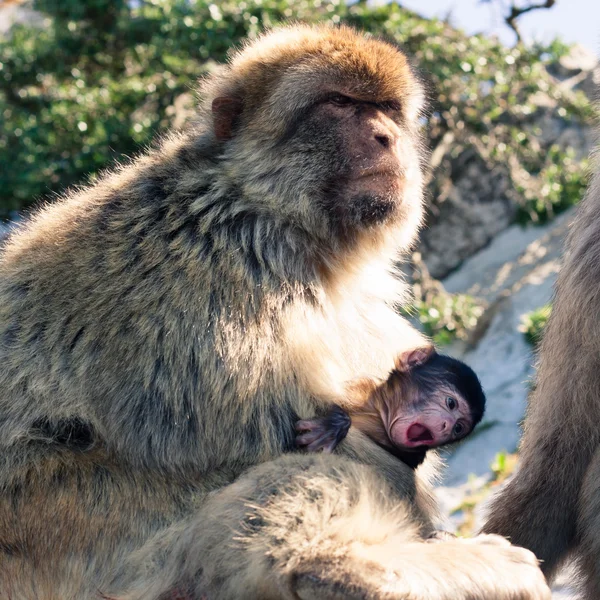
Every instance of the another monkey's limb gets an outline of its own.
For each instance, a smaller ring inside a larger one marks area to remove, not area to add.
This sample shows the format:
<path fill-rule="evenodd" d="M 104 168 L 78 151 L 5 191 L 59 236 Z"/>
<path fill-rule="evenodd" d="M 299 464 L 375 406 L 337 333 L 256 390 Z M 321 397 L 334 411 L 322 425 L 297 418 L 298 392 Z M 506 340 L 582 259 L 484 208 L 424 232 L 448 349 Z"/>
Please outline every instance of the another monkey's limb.
<path fill-rule="evenodd" d="M 579 542 L 578 553 L 580 557 L 579 568 L 584 577 L 583 589 L 586 600 L 597 600 L 600 596 L 600 450 L 597 450 L 585 476 L 579 498 L 578 527 L 578 538 Z"/>
<path fill-rule="evenodd" d="M 351 425 L 351 419 L 347 412 L 335 404 L 330 412 L 324 417 L 304 420 L 300 420 L 296 425 L 296 431 L 300 433 L 296 438 L 296 442 L 299 447 L 311 452 L 322 450 L 327 453 L 331 453 L 347 435 Z"/>
<path fill-rule="evenodd" d="M 408 503 L 370 469 L 335 456 L 297 455 L 286 456 L 253 469 L 234 483 L 213 496 L 202 509 L 200 514 L 176 535 L 165 562 L 159 565 L 153 577 L 119 597 L 128 600 L 156 600 L 183 581 L 194 581 L 193 595 L 213 600 L 338 599 L 357 599 L 407 600 L 415 597 L 433 600 L 548 600 L 550 595 L 533 555 L 493 535 L 470 541 L 456 540 L 425 544 Z"/>
<path fill-rule="evenodd" d="M 582 478 L 580 467 L 574 459 L 570 465 L 573 471 L 572 479 L 566 476 L 554 453 L 548 450 L 550 441 L 540 443 L 539 452 L 522 453 L 521 465 L 514 477 L 500 491 L 492 501 L 488 519 L 483 528 L 483 532 L 498 534 L 508 538 L 514 543 L 530 549 L 541 561 L 541 568 L 550 581 L 576 545 L 576 515 L 575 511 L 578 493 L 577 487 L 568 486 L 574 496 L 568 504 L 559 502 L 563 494 L 561 487 L 569 482 L 580 483 Z M 521 449 L 525 448 L 522 441 Z"/>
<path fill-rule="evenodd" d="M 582 538 L 588 558 L 587 571 L 598 577 L 597 557 L 600 547 L 594 540 L 598 532 L 597 491 L 594 485 L 594 473 L 600 478 L 598 465 L 600 396 L 600 372 L 598 365 L 600 342 L 598 317 L 600 270 L 600 210 L 600 177 L 596 175 L 571 227 L 561 270 L 557 282 L 552 311 L 541 344 L 535 390 L 530 399 L 520 447 L 520 467 L 514 477 L 494 501 L 484 531 L 498 533 L 531 550 L 542 560 L 542 569 L 550 578 Z M 585 523 L 597 529 L 586 530 Z M 598 598 L 600 594 L 594 593 L 589 597 Z M 583 505 L 584 498 L 589 507 Z"/>

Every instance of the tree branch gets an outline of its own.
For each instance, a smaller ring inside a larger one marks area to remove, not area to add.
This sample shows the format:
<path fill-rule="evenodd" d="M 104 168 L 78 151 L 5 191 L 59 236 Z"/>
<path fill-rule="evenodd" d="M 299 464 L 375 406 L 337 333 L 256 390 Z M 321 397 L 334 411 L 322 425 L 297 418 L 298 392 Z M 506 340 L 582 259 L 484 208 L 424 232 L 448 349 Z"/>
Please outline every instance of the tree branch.
<path fill-rule="evenodd" d="M 528 12 L 539 9 L 548 9 L 554 6 L 556 0 L 545 0 L 545 2 L 538 4 L 533 4 L 523 7 L 518 7 L 513 2 L 509 15 L 505 19 L 506 24 L 514 31 L 517 38 L 517 42 L 522 42 L 522 37 L 518 27 L 516 21 L 520 16 Z"/>

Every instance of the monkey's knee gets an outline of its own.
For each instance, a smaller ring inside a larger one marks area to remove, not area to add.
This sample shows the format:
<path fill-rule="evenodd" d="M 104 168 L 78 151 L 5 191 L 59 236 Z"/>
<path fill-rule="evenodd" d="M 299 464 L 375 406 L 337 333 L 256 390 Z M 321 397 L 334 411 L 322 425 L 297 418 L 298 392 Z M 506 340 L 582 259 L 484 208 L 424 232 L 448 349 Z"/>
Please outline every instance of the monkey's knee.
<path fill-rule="evenodd" d="M 400 498 L 370 468 L 336 457 L 288 456 L 253 470 L 219 498 L 213 498 L 214 526 L 222 529 L 224 520 L 234 515 L 231 525 L 233 536 L 224 546 L 231 548 L 234 542 L 240 560 L 231 561 L 235 565 L 246 564 L 246 581 L 235 591 L 240 592 L 258 574 L 263 582 L 270 578 L 273 588 L 283 592 L 283 597 L 334 598 L 333 590 L 337 589 L 341 596 L 351 598 L 349 590 L 368 590 L 366 562 L 369 547 L 374 547 L 396 536 L 406 542 L 418 539 L 418 528 Z M 334 569 L 339 580 L 334 582 L 326 575 Z"/>

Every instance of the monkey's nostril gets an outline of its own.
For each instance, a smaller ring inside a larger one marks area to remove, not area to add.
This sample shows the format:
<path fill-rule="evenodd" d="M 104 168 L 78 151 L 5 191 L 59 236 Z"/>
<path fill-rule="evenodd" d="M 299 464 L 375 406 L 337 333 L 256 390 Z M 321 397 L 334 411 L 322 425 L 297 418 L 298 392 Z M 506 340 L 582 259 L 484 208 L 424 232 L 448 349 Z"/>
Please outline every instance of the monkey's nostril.
<path fill-rule="evenodd" d="M 382 146 L 386 149 L 390 147 L 390 138 L 386 135 L 375 135 L 375 140 Z"/>

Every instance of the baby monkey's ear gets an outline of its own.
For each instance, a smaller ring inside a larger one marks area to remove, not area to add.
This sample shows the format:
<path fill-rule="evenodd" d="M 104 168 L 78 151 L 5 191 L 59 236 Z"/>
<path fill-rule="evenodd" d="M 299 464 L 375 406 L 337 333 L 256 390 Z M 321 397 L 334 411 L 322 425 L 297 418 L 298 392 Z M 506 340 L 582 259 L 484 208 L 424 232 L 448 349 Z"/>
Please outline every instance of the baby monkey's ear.
<path fill-rule="evenodd" d="M 429 345 L 422 347 L 416 348 L 404 351 L 397 356 L 395 362 L 395 368 L 401 372 L 408 372 L 412 369 L 421 365 L 428 361 L 436 352 L 433 345 Z"/>

